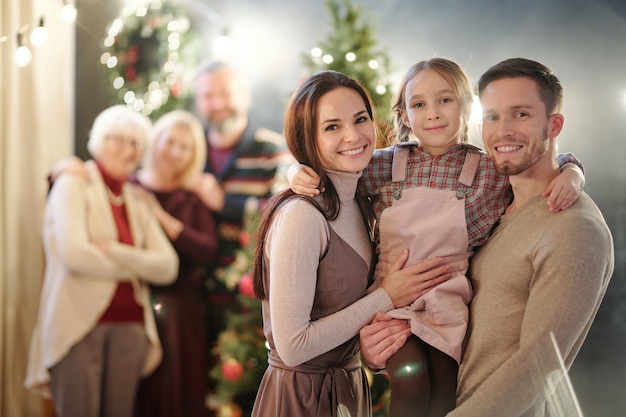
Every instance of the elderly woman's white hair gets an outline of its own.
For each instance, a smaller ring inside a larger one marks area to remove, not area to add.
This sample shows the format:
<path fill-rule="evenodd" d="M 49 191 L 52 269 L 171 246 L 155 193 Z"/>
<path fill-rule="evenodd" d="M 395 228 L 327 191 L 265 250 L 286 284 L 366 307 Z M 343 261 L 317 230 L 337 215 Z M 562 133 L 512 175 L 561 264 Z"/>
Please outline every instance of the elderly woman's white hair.
<path fill-rule="evenodd" d="M 125 105 L 114 105 L 102 111 L 95 119 L 88 138 L 87 148 L 91 155 L 97 159 L 101 154 L 107 136 L 113 135 L 117 135 L 125 137 L 131 137 L 142 145 L 145 145 L 152 128 L 152 123 L 148 117 L 140 113 Z"/>
<path fill-rule="evenodd" d="M 206 161 L 207 150 L 206 149 L 206 142 L 203 129 L 199 120 L 191 113 L 185 110 L 175 110 L 167 113 L 162 116 L 155 122 L 154 127 L 150 136 L 148 150 L 144 157 L 143 166 L 148 169 L 156 169 L 155 165 L 156 151 L 156 141 L 160 139 L 164 132 L 175 126 L 183 127 L 189 129 L 193 144 L 193 155 L 190 163 L 182 174 L 180 179 L 183 186 L 187 188 L 191 188 L 194 182 L 203 171 Z"/>

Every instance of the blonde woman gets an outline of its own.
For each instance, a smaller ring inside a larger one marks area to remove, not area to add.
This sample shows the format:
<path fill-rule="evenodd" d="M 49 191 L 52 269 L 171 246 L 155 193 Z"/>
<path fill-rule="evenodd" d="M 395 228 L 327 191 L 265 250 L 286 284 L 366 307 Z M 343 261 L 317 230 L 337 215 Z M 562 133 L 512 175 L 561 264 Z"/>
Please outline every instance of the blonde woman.
<path fill-rule="evenodd" d="M 192 114 L 184 110 L 175 110 L 164 115 L 155 123 L 142 169 L 137 172 L 136 181 L 146 189 L 154 212 L 178 254 L 180 263 L 177 280 L 173 284 L 165 286 L 152 286 L 151 291 L 158 332 L 163 345 L 163 360 L 155 372 L 140 384 L 136 417 L 202 417 L 206 415 L 205 399 L 208 369 L 207 356 L 207 301 L 204 289 L 204 268 L 213 260 L 217 247 L 217 236 L 214 215 L 190 189 L 202 172 L 206 158 L 206 145 L 201 124 Z"/>

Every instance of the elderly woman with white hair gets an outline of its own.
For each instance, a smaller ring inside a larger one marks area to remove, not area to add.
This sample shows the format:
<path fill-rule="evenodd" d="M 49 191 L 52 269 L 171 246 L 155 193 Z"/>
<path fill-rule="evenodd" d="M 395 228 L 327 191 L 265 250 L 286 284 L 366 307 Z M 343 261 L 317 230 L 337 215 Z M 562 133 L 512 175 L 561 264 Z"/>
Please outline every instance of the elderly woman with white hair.
<path fill-rule="evenodd" d="M 178 270 L 178 257 L 147 201 L 135 192 L 127 180 L 139 165 L 151 127 L 149 119 L 126 106 L 118 105 L 107 108 L 96 117 L 88 140 L 88 150 L 94 159 L 84 163 L 90 179 L 76 175 L 62 174 L 55 181 L 47 201 L 43 229 L 46 268 L 40 302 L 38 319 L 31 343 L 29 367 L 25 383 L 26 387 L 48 389 L 59 417 L 131 417 L 140 378 L 152 372 L 160 362 L 162 353 L 151 306 L 148 284 L 166 285 L 174 281 Z"/>

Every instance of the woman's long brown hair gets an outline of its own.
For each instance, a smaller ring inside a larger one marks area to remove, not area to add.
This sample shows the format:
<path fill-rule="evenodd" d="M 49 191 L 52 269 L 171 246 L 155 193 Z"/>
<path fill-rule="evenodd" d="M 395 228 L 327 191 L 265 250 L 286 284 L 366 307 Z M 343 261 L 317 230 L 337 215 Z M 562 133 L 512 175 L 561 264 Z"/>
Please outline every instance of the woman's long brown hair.
<path fill-rule="evenodd" d="M 284 125 L 284 133 L 288 147 L 295 158 L 299 163 L 310 167 L 316 172 L 320 179 L 320 184 L 325 190 L 321 195 L 321 203 L 307 196 L 297 195 L 292 190 L 285 190 L 271 197 L 263 209 L 258 232 L 253 264 L 253 285 L 255 296 L 260 299 L 265 299 L 268 295 L 263 281 L 264 269 L 264 256 L 266 236 L 276 212 L 284 203 L 294 198 L 303 198 L 310 202 L 329 220 L 336 219 L 339 213 L 340 205 L 337 192 L 332 182 L 328 177 L 319 156 L 316 142 L 317 120 L 317 104 L 323 95 L 338 88 L 345 87 L 353 89 L 362 97 L 371 120 L 375 120 L 371 97 L 365 88 L 357 81 L 339 72 L 328 70 L 316 73 L 307 78 L 294 94 L 291 99 L 286 111 Z"/>

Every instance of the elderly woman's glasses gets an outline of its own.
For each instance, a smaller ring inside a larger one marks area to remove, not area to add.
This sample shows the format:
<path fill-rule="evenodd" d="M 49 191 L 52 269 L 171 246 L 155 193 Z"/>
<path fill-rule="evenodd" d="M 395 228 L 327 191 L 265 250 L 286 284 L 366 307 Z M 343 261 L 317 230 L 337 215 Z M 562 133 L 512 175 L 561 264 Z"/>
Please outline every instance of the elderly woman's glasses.
<path fill-rule="evenodd" d="M 106 139 L 114 142 L 117 146 L 126 145 L 130 145 L 134 150 L 140 151 L 143 149 L 144 145 L 143 141 L 133 138 L 117 135 L 106 135 Z"/>

